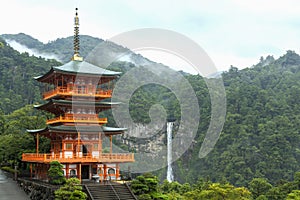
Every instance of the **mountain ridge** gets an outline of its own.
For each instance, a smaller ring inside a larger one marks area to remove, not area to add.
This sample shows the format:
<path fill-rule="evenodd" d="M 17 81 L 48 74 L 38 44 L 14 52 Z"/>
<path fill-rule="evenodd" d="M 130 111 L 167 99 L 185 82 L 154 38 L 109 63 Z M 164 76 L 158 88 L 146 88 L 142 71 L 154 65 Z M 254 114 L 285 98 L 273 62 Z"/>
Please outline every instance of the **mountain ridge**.
<path fill-rule="evenodd" d="M 18 34 L 4 34 L 0 35 L 3 38 L 9 43 L 12 41 L 15 41 L 31 49 L 36 51 L 41 54 L 46 54 L 55 55 L 58 59 L 60 61 L 64 63 L 69 62 L 73 53 L 73 35 L 65 38 L 59 38 L 55 40 L 49 42 L 45 44 L 36 39 L 31 36 L 24 33 L 20 33 Z M 166 68 L 171 69 L 171 68 L 163 64 L 154 62 L 146 58 L 139 54 L 134 53 L 127 48 L 117 44 L 110 41 L 105 41 L 105 40 L 87 35 L 80 35 L 81 46 L 80 47 L 80 52 L 81 56 L 85 58 L 98 46 L 102 46 L 109 49 L 109 52 L 115 52 L 119 53 L 122 52 L 126 52 L 127 54 L 118 59 L 120 61 L 132 63 L 137 66 L 145 66 L 154 64 L 158 67 Z M 104 50 L 101 52 L 105 53 Z M 101 44 L 106 43 L 103 45 Z"/>

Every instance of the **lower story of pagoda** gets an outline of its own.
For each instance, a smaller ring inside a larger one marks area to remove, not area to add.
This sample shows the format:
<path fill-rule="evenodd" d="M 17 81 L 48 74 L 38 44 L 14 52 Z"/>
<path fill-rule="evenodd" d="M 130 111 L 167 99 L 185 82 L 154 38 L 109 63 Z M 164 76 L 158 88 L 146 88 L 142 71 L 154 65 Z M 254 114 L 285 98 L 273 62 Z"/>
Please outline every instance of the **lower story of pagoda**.
<path fill-rule="evenodd" d="M 96 163 L 75 163 L 71 164 L 67 163 L 62 163 L 63 167 L 64 176 L 67 178 L 71 178 L 75 177 L 79 179 L 84 181 L 87 180 L 93 180 L 93 179 L 98 182 L 110 181 L 110 180 L 114 181 L 121 180 L 120 169 L 119 164 L 117 163 L 100 163 L 102 164 Z M 50 165 L 51 164 L 39 163 L 30 163 L 30 178 L 33 179 L 44 180 L 48 181 L 48 176 L 47 176 Z"/>

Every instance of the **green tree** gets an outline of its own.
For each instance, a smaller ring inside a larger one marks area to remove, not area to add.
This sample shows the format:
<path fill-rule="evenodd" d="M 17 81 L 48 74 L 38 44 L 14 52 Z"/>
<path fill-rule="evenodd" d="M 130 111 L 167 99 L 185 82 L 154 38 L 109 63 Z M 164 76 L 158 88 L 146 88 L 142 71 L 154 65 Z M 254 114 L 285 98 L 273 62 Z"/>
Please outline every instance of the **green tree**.
<path fill-rule="evenodd" d="M 49 182 L 52 184 L 57 185 L 61 185 L 65 183 L 66 182 L 66 178 L 65 178 L 63 170 L 63 166 L 60 162 L 56 161 L 52 161 L 51 163 L 50 161 L 50 167 L 48 171 Z"/>
<path fill-rule="evenodd" d="M 9 164 L 13 165 L 21 162 L 22 154 L 22 153 L 27 152 L 34 152 L 35 150 L 35 143 L 32 136 L 27 133 L 23 134 L 8 134 L 0 135 L 0 162 L 2 163 Z"/>
<path fill-rule="evenodd" d="M 167 196 L 159 192 L 159 187 L 158 182 L 159 184 L 158 178 L 150 173 L 146 173 L 146 174 L 139 176 L 135 179 L 132 181 L 131 186 L 132 192 L 140 198 L 138 199 L 147 199 L 150 195 L 151 199 L 155 199 L 159 200 L 167 199 Z"/>
<path fill-rule="evenodd" d="M 252 194 L 255 199 L 261 195 L 266 195 L 268 192 L 272 187 L 272 186 L 266 179 L 262 178 L 255 178 L 250 182 L 249 186 L 249 190 L 250 190 Z"/>
<path fill-rule="evenodd" d="M 66 183 L 57 190 L 55 192 L 55 200 L 83 200 L 87 199 L 87 195 L 82 191 L 82 187 L 80 184 L 80 180 L 76 178 L 71 178 L 67 180 Z"/>

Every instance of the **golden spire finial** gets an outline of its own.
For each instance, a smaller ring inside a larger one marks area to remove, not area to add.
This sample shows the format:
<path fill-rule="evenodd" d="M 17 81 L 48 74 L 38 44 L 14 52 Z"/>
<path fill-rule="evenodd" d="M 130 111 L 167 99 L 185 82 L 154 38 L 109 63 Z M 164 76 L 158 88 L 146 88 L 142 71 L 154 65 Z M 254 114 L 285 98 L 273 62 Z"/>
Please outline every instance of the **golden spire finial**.
<path fill-rule="evenodd" d="M 72 58 L 72 60 L 78 61 L 82 61 L 83 60 L 82 56 L 81 58 L 79 52 L 80 48 L 79 31 L 79 22 L 78 11 L 77 13 L 78 9 L 79 8 L 74 9 L 76 10 L 74 21 L 74 54 Z"/>

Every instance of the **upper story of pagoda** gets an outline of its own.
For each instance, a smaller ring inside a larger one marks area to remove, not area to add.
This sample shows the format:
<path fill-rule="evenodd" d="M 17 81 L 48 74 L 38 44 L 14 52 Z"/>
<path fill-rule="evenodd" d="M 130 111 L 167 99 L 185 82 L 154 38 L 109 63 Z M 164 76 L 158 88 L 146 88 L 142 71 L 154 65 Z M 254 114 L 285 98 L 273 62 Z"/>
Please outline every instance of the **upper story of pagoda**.
<path fill-rule="evenodd" d="M 56 99 L 65 99 L 88 98 L 90 97 L 96 100 L 100 100 L 112 97 L 112 90 L 114 86 L 113 82 L 121 73 L 101 68 L 84 61 L 77 60 L 73 60 L 61 66 L 55 66 L 50 69 L 47 73 L 41 76 L 34 78 L 40 82 L 45 83 L 45 90 L 43 94 L 43 100 Z"/>
<path fill-rule="evenodd" d="M 50 69 L 47 73 L 41 76 L 35 77 L 36 80 L 40 82 L 45 83 L 45 89 L 43 95 L 43 100 L 58 99 L 72 100 L 83 99 L 83 100 L 90 99 L 94 99 L 96 101 L 112 97 L 113 80 L 117 78 L 121 73 L 101 68 L 90 63 L 84 61 L 79 52 L 80 48 L 79 31 L 79 18 L 77 13 L 78 9 L 76 7 L 76 14 L 74 20 L 74 53 L 72 57 L 71 61 L 61 66 L 55 66 Z"/>

